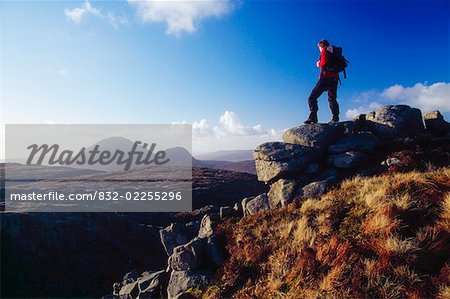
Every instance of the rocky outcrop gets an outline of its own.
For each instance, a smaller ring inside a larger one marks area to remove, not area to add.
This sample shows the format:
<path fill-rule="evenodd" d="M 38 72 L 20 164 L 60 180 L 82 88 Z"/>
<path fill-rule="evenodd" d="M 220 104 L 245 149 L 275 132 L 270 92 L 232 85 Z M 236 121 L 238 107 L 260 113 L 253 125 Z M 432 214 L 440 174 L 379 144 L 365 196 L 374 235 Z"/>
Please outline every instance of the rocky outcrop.
<path fill-rule="evenodd" d="M 252 215 L 261 211 L 267 210 L 270 209 L 269 201 L 266 193 L 257 196 L 253 198 L 246 198 L 244 199 L 242 204 L 244 213 L 244 216 L 248 215 Z"/>
<path fill-rule="evenodd" d="M 186 298 L 185 295 L 188 295 L 189 299 L 189 290 L 194 290 L 206 285 L 210 283 L 212 279 L 212 272 L 207 270 L 199 270 L 195 271 L 173 271 L 170 277 L 169 284 L 167 290 L 167 296 L 169 299 Z"/>
<path fill-rule="evenodd" d="M 297 180 L 291 179 L 280 179 L 271 185 L 270 189 L 268 193 L 268 200 L 270 208 L 276 208 L 280 206 L 285 206 L 292 201 L 295 196 L 297 195 L 300 184 Z"/>
<path fill-rule="evenodd" d="M 309 147 L 316 147 L 322 149 L 326 147 L 330 144 L 339 139 L 343 136 L 344 132 L 344 128 L 342 125 L 334 124 L 314 124 L 310 125 L 303 125 L 295 127 L 286 131 L 283 135 L 283 142 L 301 145 Z"/>
<path fill-rule="evenodd" d="M 297 173 L 304 169 L 318 158 L 318 152 L 316 149 L 302 145 L 278 142 L 268 142 L 262 144 L 256 148 L 253 154 L 255 161 L 258 180 L 266 182 L 272 182 L 284 175 L 288 174 Z"/>
<path fill-rule="evenodd" d="M 140 274 L 136 269 L 125 275 L 122 282 L 114 284 L 112 298 L 128 299 L 143 298 L 160 298 L 165 296 L 168 280 L 168 275 L 164 270 L 156 272 L 151 272 L 147 271 Z"/>
<path fill-rule="evenodd" d="M 258 179 L 270 185 L 270 191 L 254 198 L 247 198 L 243 200 L 242 205 L 246 214 L 253 214 L 266 209 L 281 207 L 289 203 L 296 197 L 318 197 L 343 178 L 358 174 L 364 175 L 368 174 L 367 165 L 374 163 L 373 157 L 394 146 L 404 146 L 410 144 L 415 139 L 427 133 L 438 135 L 448 134 L 448 123 L 444 121 L 442 115 L 436 111 L 425 114 L 426 132 L 420 110 L 404 105 L 382 107 L 376 111 L 360 115 L 353 120 L 332 124 L 323 124 L 301 125 L 288 130 L 283 135 L 284 142 L 267 142 L 255 148 L 254 155 Z M 383 161 L 384 166 L 394 165 L 395 161 L 390 159 Z"/>
<path fill-rule="evenodd" d="M 441 113 L 438 111 L 432 111 L 424 114 L 425 127 L 427 131 L 435 135 L 442 136 L 446 135 L 450 133 L 450 123 L 446 122 L 443 117 Z"/>
<path fill-rule="evenodd" d="M 353 151 L 364 152 L 369 153 L 374 151 L 382 144 L 381 140 L 372 133 L 365 131 L 367 132 L 362 132 L 346 136 L 330 146 L 328 149 L 328 154 L 341 154 L 347 152 Z"/>
<path fill-rule="evenodd" d="M 365 154 L 361 152 L 353 151 L 349 151 L 336 155 L 329 155 L 327 161 L 329 165 L 337 168 L 344 169 L 351 169 L 356 168 L 367 160 L 368 156 Z"/>
<path fill-rule="evenodd" d="M 225 258 L 224 245 L 215 234 L 215 229 L 219 220 L 224 218 L 219 218 L 219 213 L 214 212 L 218 209 L 222 210 L 222 217 L 235 216 L 243 209 L 227 207 L 202 209 L 205 213 L 201 220 L 184 223 L 172 223 L 159 231 L 162 244 L 168 255 L 166 270 L 141 272 L 134 270 L 126 274 L 121 282 L 113 283 L 113 294 L 105 297 L 117 299 L 164 298 L 177 298 L 186 297 L 192 291 L 201 288 L 211 281 L 214 271 L 223 264 Z"/>
<path fill-rule="evenodd" d="M 160 231 L 160 235 L 162 244 L 168 256 L 169 256 L 173 253 L 173 249 L 178 246 L 186 243 L 197 235 L 200 225 L 199 220 L 194 222 L 190 222 L 185 224 L 179 223 L 173 223 L 169 226 L 161 230 Z"/>
<path fill-rule="evenodd" d="M 420 110 L 415 108 L 412 108 L 406 105 L 396 105 L 394 106 L 386 106 L 382 107 L 376 111 L 366 114 L 365 118 L 368 126 L 372 132 L 381 138 L 388 140 L 397 139 L 397 138 L 414 137 L 421 133 L 425 130 L 422 118 L 422 114 Z"/>

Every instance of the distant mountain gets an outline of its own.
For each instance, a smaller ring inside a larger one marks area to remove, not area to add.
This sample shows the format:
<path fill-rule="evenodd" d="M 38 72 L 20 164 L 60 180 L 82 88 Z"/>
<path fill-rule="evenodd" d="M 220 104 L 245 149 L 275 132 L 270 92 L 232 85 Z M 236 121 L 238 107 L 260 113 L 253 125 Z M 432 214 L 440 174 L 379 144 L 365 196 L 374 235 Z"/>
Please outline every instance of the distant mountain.
<path fill-rule="evenodd" d="M 253 158 L 252 154 L 253 150 L 220 150 L 222 151 L 218 151 L 210 153 L 198 155 L 195 157 L 200 160 L 208 160 L 221 161 L 236 162 L 248 160 L 252 160 Z"/>
<path fill-rule="evenodd" d="M 197 159 L 193 157 L 188 150 L 182 147 L 173 147 L 164 149 L 166 155 L 164 159 L 171 159 L 165 166 L 182 166 L 191 165 L 194 167 L 201 167 L 215 169 L 220 169 L 246 173 L 256 174 L 255 165 L 252 156 L 252 150 L 226 150 L 199 156 L 205 158 L 210 157 L 215 159 Z M 99 141 L 85 148 L 85 154 L 89 157 L 89 152 L 98 146 L 99 152 L 108 151 L 113 154 L 118 150 L 127 153 L 133 148 L 134 143 L 132 140 L 122 137 L 110 137 Z M 115 162 L 107 165 L 101 165 L 97 164 L 91 165 L 86 164 L 80 165 L 74 164 L 67 167 L 67 172 L 77 169 L 81 169 L 107 172 L 124 170 L 124 165 Z M 143 153 L 141 156 L 145 158 L 148 154 L 151 146 L 147 145 L 144 149 L 143 144 L 137 145 L 137 150 Z M 142 169 L 153 166 L 156 164 L 144 165 L 145 164 L 137 165 L 133 163 L 130 169 Z M 43 166 L 50 167 L 54 167 L 57 165 L 48 166 L 48 156 L 43 162 Z M 161 149 L 157 147 L 149 158 L 154 159 L 154 154 Z M 22 165 L 20 172 L 25 171 L 24 165 Z M 74 172 L 75 176 L 83 173 Z M 134 161 L 138 158 L 134 155 L 133 159 Z M 48 170 L 44 168 L 43 171 L 47 172 Z"/>

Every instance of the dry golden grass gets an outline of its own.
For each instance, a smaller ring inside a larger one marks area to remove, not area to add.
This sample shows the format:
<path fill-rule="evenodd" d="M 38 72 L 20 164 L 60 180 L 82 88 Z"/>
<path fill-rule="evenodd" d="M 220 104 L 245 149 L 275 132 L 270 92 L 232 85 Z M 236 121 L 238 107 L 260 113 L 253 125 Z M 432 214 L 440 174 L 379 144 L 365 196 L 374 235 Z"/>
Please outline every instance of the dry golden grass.
<path fill-rule="evenodd" d="M 290 206 L 246 217 L 235 222 L 231 219 L 219 225 L 219 233 L 227 239 L 228 260 L 218 272 L 215 283 L 203 293 L 205 298 L 363 298 L 371 297 L 382 298 L 427 298 L 434 297 L 449 298 L 450 292 L 450 168 L 443 168 L 423 173 L 413 172 L 392 174 L 369 178 L 357 177 L 343 182 L 340 187 L 327 193 L 319 199 L 296 200 Z"/>

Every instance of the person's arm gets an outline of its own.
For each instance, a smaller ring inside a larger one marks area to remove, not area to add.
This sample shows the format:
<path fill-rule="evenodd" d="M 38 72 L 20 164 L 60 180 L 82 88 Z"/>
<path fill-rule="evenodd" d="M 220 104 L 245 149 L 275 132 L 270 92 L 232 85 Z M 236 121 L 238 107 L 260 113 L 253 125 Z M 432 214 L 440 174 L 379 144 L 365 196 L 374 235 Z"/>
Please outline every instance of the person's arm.
<path fill-rule="evenodd" d="M 320 60 L 318 64 L 318 68 L 319 66 L 322 70 L 329 62 L 329 57 L 328 52 L 325 48 L 320 54 Z"/>

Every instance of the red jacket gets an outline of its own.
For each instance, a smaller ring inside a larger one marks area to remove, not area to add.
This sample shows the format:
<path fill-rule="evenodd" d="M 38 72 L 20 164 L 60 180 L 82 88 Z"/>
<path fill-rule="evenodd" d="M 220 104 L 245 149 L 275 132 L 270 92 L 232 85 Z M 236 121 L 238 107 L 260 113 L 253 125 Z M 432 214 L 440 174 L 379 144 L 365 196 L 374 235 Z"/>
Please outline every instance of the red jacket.
<path fill-rule="evenodd" d="M 326 70 L 326 67 L 329 66 L 330 60 L 330 54 L 328 50 L 324 49 L 320 54 L 319 66 L 321 70 L 321 72 L 319 76 L 319 78 L 339 78 L 339 77 L 338 73 L 336 73 L 329 71 Z"/>

